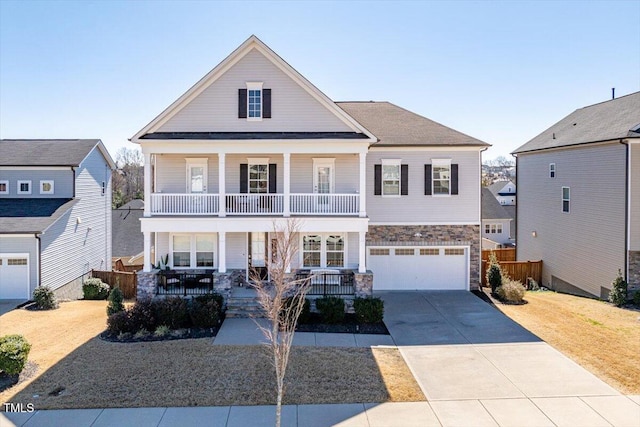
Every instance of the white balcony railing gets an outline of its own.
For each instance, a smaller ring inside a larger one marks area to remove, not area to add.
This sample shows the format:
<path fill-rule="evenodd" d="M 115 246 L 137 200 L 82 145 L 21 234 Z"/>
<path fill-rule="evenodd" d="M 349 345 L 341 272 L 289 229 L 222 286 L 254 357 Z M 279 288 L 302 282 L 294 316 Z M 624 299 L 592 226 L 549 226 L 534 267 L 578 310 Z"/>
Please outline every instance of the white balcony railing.
<path fill-rule="evenodd" d="M 271 215 L 275 214 L 279 215 L 283 214 L 284 194 L 226 194 L 226 211 L 228 215 Z"/>
<path fill-rule="evenodd" d="M 217 194 L 177 194 L 155 193 L 151 195 L 151 213 L 158 215 L 213 215 L 218 213 L 219 209 L 219 198 Z"/>
<path fill-rule="evenodd" d="M 294 215 L 353 215 L 359 213 L 359 194 L 290 194 L 290 212 Z"/>

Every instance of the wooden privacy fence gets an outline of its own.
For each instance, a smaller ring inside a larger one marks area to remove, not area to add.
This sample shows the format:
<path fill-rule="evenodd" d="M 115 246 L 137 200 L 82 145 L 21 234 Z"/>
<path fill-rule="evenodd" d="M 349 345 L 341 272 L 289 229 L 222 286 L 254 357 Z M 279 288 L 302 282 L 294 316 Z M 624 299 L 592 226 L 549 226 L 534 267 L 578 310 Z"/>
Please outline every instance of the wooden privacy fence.
<path fill-rule="evenodd" d="M 503 274 L 508 275 L 511 279 L 519 281 L 524 285 L 527 286 L 527 278 L 533 278 L 537 283 L 541 283 L 542 269 L 543 261 L 524 261 L 520 262 L 514 261 L 499 261 Z M 486 272 L 489 264 L 487 260 L 482 260 L 482 286 L 488 286 L 486 278 Z"/>
<path fill-rule="evenodd" d="M 486 250 L 482 250 L 482 260 L 485 261 L 489 260 L 491 252 L 495 253 L 496 257 L 499 262 L 506 261 L 516 261 L 516 252 L 515 248 L 499 248 L 501 249 Z"/>
<path fill-rule="evenodd" d="M 121 290 L 125 299 L 135 299 L 137 292 L 137 274 L 133 272 L 106 271 L 92 270 L 92 277 L 98 278 L 113 288 L 117 285 Z"/>

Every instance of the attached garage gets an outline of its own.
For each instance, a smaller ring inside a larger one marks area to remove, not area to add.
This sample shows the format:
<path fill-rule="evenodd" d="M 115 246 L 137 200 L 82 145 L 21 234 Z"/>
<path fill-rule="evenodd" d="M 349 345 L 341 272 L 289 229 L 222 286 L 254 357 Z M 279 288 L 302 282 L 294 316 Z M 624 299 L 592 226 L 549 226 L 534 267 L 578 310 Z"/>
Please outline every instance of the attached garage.
<path fill-rule="evenodd" d="M 30 294 L 29 291 L 29 254 L 4 254 L 0 253 L 0 299 L 28 299 Z"/>
<path fill-rule="evenodd" d="M 374 282 L 373 286 L 374 290 L 469 290 L 469 246 L 463 247 L 408 246 L 386 247 L 367 247 L 367 266 L 373 273 Z"/>

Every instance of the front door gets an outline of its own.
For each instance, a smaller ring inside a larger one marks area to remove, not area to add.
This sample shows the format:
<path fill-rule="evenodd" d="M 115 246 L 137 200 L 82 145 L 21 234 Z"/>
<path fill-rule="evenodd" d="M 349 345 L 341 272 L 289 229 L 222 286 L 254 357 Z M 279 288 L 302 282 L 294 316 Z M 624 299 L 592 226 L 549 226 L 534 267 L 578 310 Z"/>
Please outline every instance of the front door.
<path fill-rule="evenodd" d="M 267 243 L 267 233 L 263 232 L 250 232 L 248 235 L 248 268 L 247 272 L 248 276 L 248 280 L 252 280 L 254 271 L 259 276 L 261 280 L 267 280 L 268 276 L 268 270 L 267 265 L 268 257 L 266 241 Z"/>
<path fill-rule="evenodd" d="M 324 161 L 316 160 L 314 163 L 314 177 L 313 181 L 314 189 L 314 193 L 319 194 L 329 194 L 334 192 L 334 165 L 332 161 Z M 325 212 L 329 208 L 331 200 L 330 196 L 317 196 L 317 207 Z"/>
<path fill-rule="evenodd" d="M 187 191 L 190 193 L 206 193 L 207 191 L 206 183 L 207 179 L 207 164 L 190 163 L 192 164 L 188 164 L 187 177 Z"/>

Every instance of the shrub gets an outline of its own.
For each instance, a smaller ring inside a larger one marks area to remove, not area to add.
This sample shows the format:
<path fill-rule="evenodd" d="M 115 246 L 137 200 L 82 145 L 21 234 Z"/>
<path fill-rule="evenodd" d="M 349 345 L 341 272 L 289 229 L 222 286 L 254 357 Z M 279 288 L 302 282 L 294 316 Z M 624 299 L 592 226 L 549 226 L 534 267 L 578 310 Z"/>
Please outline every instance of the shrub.
<path fill-rule="evenodd" d="M 169 327 L 165 325 L 162 325 L 157 327 L 154 333 L 154 336 L 162 338 L 163 337 L 165 337 L 169 335 L 171 331 Z"/>
<path fill-rule="evenodd" d="M 618 275 L 612 283 L 612 288 L 609 294 L 608 300 L 613 304 L 619 307 L 626 303 L 627 297 L 627 284 L 622 275 L 621 270 L 618 270 Z"/>
<path fill-rule="evenodd" d="M 103 300 L 107 298 L 109 294 L 109 285 L 105 284 L 101 279 L 97 278 L 90 278 L 85 280 L 82 287 L 84 298 L 86 300 Z"/>
<path fill-rule="evenodd" d="M 219 301 L 221 301 L 223 297 L 213 294 L 215 295 L 206 295 L 195 297 L 191 302 L 189 309 L 189 314 L 193 327 L 200 328 L 210 328 L 218 325 L 221 317 L 221 306 Z"/>
<path fill-rule="evenodd" d="M 126 333 L 132 333 L 134 330 L 128 311 L 119 311 L 109 316 L 107 320 L 107 329 L 110 334 L 114 335 L 118 335 Z"/>
<path fill-rule="evenodd" d="M 140 340 L 148 338 L 150 336 L 150 332 L 147 330 L 143 328 L 143 329 L 138 330 L 133 336 L 134 339 Z"/>
<path fill-rule="evenodd" d="M 123 294 L 119 287 L 116 286 L 109 294 L 108 300 L 109 302 L 107 308 L 107 315 L 109 316 L 115 313 L 119 312 L 124 311 Z"/>
<path fill-rule="evenodd" d="M 310 300 L 305 298 L 303 306 L 297 321 L 298 324 L 302 324 L 310 322 L 311 312 L 311 304 Z M 288 297 L 284 301 L 283 305 L 287 308 L 291 306 L 294 302 L 296 297 Z"/>
<path fill-rule="evenodd" d="M 142 299 L 137 301 L 128 311 L 132 327 L 132 333 L 145 328 L 148 331 L 154 331 L 158 325 L 156 314 L 156 303 L 150 299 Z"/>
<path fill-rule="evenodd" d="M 491 252 L 489 260 L 489 267 L 486 274 L 487 283 L 491 286 L 491 292 L 495 294 L 497 289 L 502 285 L 502 273 L 501 269 L 494 252 Z"/>
<path fill-rule="evenodd" d="M 22 335 L 7 335 L 0 338 L 0 371 L 2 371 L 9 375 L 16 375 L 22 372 L 26 363 L 31 346 Z"/>
<path fill-rule="evenodd" d="M 168 297 L 167 299 L 156 301 L 156 316 L 158 324 L 167 326 L 171 329 L 177 329 L 186 327 L 189 323 L 188 303 L 185 299 L 178 297 Z"/>
<path fill-rule="evenodd" d="M 354 309 L 356 317 L 360 323 L 375 323 L 382 322 L 384 313 L 384 303 L 382 299 L 378 297 L 373 298 L 369 297 L 370 298 L 356 298 L 354 301 Z"/>
<path fill-rule="evenodd" d="M 508 279 L 503 282 L 502 286 L 499 287 L 496 292 L 499 298 L 506 301 L 516 303 L 522 302 L 526 291 L 523 285 L 518 281 Z"/>
<path fill-rule="evenodd" d="M 34 300 L 38 309 L 43 310 L 48 310 L 58 308 L 58 303 L 54 294 L 52 290 L 47 286 L 40 286 L 34 289 L 33 296 Z"/>
<path fill-rule="evenodd" d="M 633 298 L 633 302 L 636 306 L 640 306 L 640 290 L 635 292 Z"/>
<path fill-rule="evenodd" d="M 539 291 L 540 289 L 540 287 L 536 280 L 532 279 L 534 278 L 529 278 L 528 281 L 529 286 L 529 290 L 534 291 Z"/>
<path fill-rule="evenodd" d="M 345 304 L 342 298 L 331 296 L 319 298 L 316 301 L 316 307 L 322 318 L 323 322 L 332 324 L 335 323 L 339 323 L 343 322 L 345 315 Z"/>

